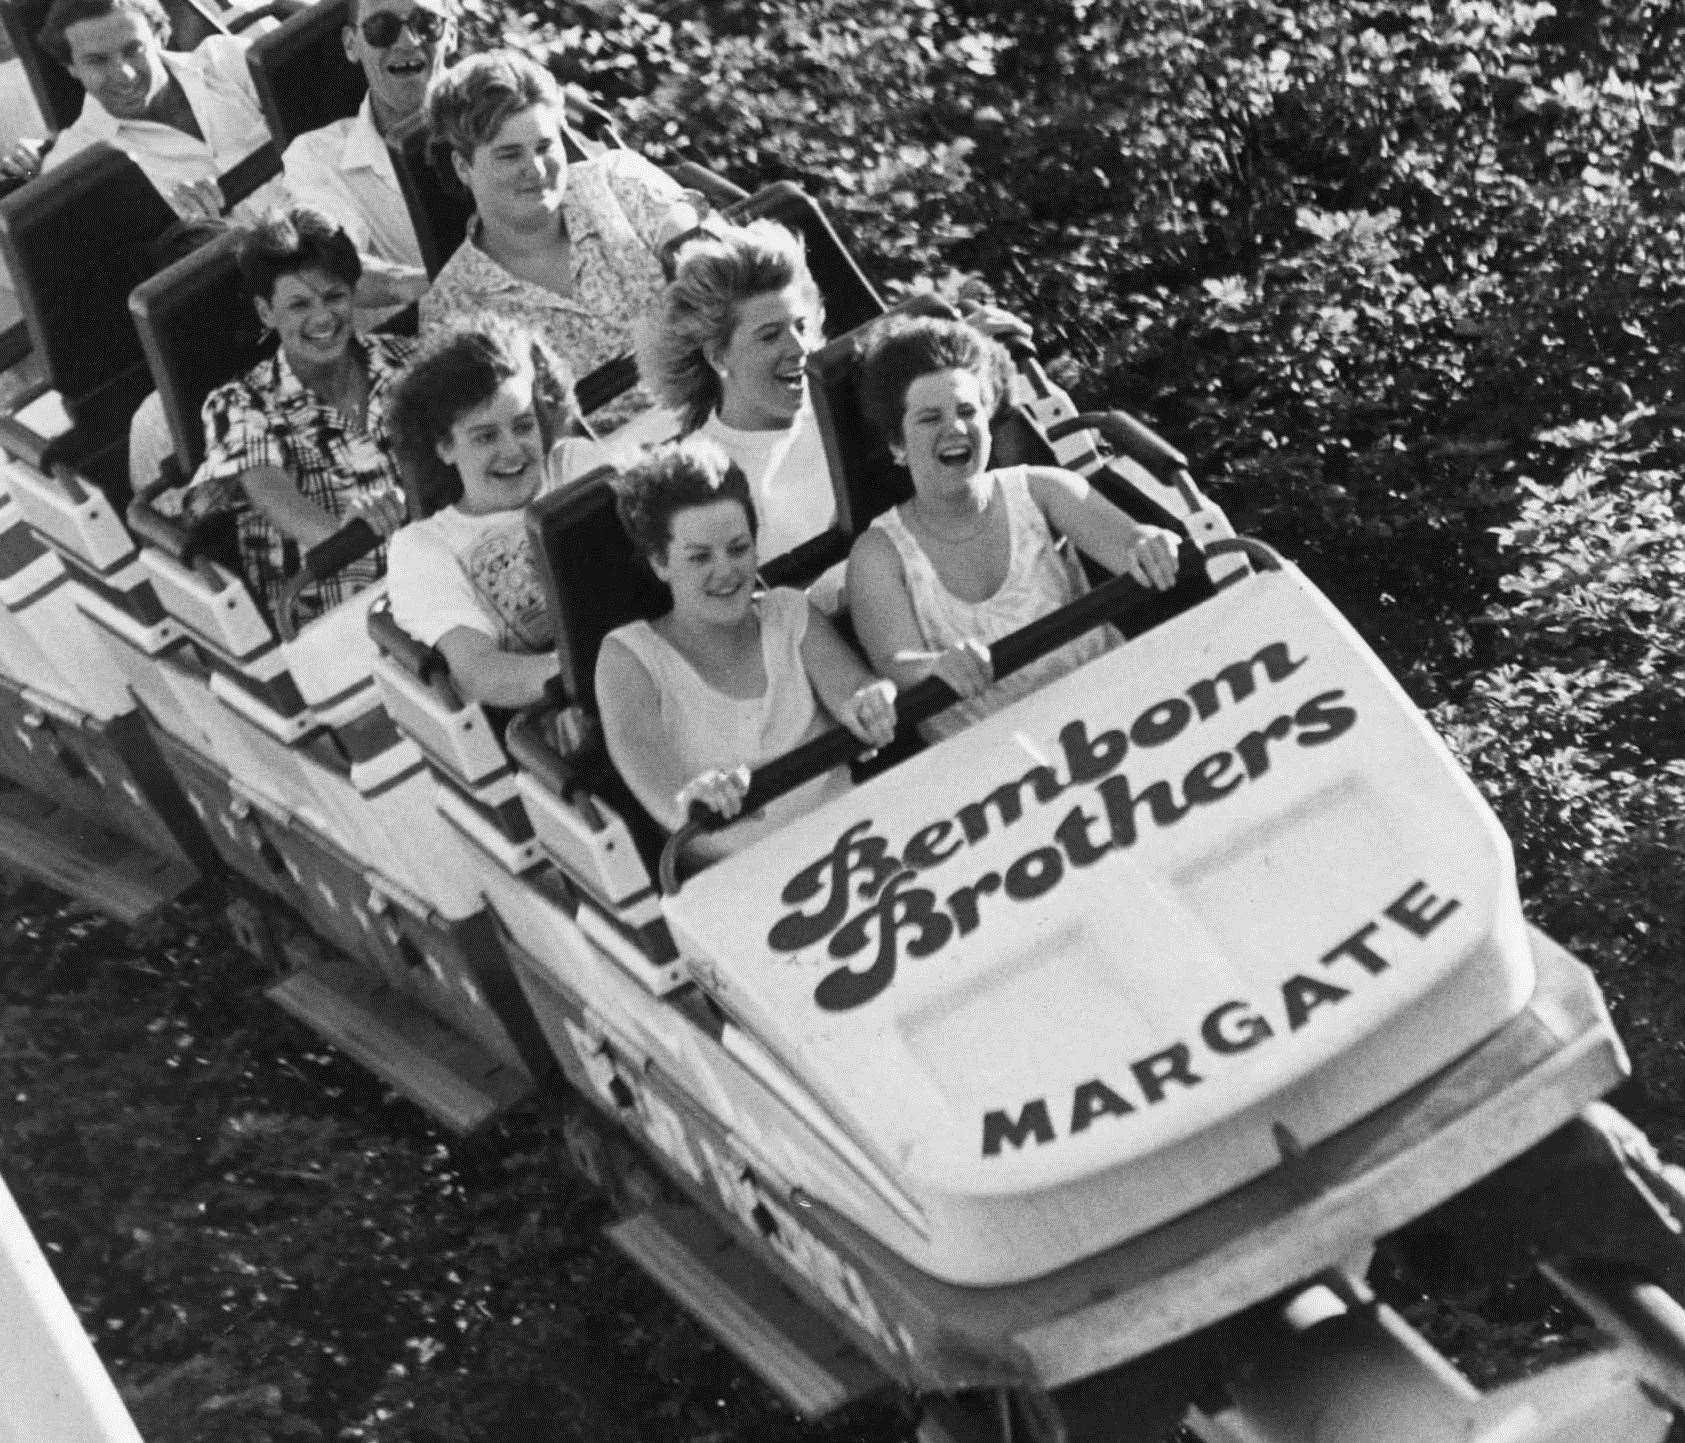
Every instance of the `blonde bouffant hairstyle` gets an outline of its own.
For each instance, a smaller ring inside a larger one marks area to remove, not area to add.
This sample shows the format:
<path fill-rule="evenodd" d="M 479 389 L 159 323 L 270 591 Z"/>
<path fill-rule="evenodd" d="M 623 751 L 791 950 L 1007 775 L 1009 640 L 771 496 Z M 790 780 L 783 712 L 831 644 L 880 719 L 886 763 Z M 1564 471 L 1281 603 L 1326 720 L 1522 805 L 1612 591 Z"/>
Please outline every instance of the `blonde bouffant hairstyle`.
<path fill-rule="evenodd" d="M 720 407 L 724 389 L 710 356 L 728 347 L 737 325 L 741 304 L 757 296 L 796 287 L 811 310 L 816 329 L 823 325 L 823 305 L 817 286 L 808 269 L 800 240 L 790 230 L 766 219 L 739 226 L 720 226 L 683 246 L 678 253 L 674 276 L 636 336 L 639 373 L 644 385 L 665 404 L 681 412 L 685 432 L 698 428 Z"/>

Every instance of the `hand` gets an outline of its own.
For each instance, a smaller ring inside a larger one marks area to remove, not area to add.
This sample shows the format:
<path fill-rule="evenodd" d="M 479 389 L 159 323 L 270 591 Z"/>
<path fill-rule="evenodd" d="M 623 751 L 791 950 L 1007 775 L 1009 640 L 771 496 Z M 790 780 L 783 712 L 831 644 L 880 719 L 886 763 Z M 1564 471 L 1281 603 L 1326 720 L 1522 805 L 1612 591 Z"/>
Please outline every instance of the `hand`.
<path fill-rule="evenodd" d="M 403 493 L 395 486 L 384 490 L 360 493 L 347 504 L 343 519 L 347 522 L 360 518 L 382 538 L 388 537 L 403 525 L 406 518 L 406 507 Z"/>
<path fill-rule="evenodd" d="M 994 683 L 993 667 L 985 644 L 974 638 L 965 638 L 938 655 L 931 674 L 942 678 L 963 700 L 978 696 Z"/>
<path fill-rule="evenodd" d="M 40 173 L 48 144 L 44 139 L 26 138 L 19 141 L 0 158 L 0 179 L 11 180 L 27 180 Z"/>
<path fill-rule="evenodd" d="M 182 220 L 220 219 L 224 212 L 224 199 L 218 185 L 212 180 L 201 179 L 192 181 L 171 183 L 166 198 Z"/>
<path fill-rule="evenodd" d="M 684 198 L 673 203 L 657 226 L 654 248 L 658 254 L 667 246 L 697 229 L 701 224 L 707 208 L 699 193 L 686 191 Z"/>
<path fill-rule="evenodd" d="M 967 323 L 991 338 L 1006 345 L 1019 344 L 1033 347 L 1034 335 L 1031 325 L 1007 310 L 989 303 L 975 302 L 963 306 L 963 316 Z"/>
<path fill-rule="evenodd" d="M 1178 553 L 1180 538 L 1173 532 L 1154 526 L 1142 526 L 1128 556 L 1125 567 L 1126 573 L 1144 586 L 1166 591 L 1175 584 L 1178 572 Z"/>
<path fill-rule="evenodd" d="M 675 796 L 680 814 L 688 819 L 693 803 L 700 802 L 723 818 L 729 819 L 739 815 L 749 786 L 750 770 L 746 764 L 730 770 L 717 769 L 701 774 L 685 785 Z"/>
<path fill-rule="evenodd" d="M 879 679 L 860 687 L 848 699 L 840 719 L 851 733 L 874 748 L 881 748 L 893 740 L 896 728 L 895 705 L 897 690 L 893 681 Z"/>

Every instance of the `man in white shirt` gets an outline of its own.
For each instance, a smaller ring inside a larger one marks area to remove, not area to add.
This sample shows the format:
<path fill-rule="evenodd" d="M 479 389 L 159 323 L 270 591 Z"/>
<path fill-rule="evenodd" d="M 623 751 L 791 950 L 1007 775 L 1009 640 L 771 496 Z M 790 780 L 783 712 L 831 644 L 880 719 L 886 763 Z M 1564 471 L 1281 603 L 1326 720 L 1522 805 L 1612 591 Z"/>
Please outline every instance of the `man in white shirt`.
<path fill-rule="evenodd" d="M 219 213 L 222 207 L 216 180 L 269 140 L 262 111 L 246 65 L 245 42 L 232 36 L 212 35 L 190 53 L 164 51 L 169 21 L 156 0 L 54 0 L 41 29 L 39 41 L 82 85 L 87 94 L 80 116 L 59 135 L 42 168 L 50 170 L 85 147 L 104 140 L 131 156 L 180 215 L 190 217 Z M 239 208 L 254 211 L 286 202 L 286 192 L 278 182 L 267 182 Z"/>
<path fill-rule="evenodd" d="M 296 200 L 315 207 L 347 230 L 363 258 L 364 276 L 358 292 L 359 307 L 397 306 L 416 299 L 428 285 L 422 256 L 385 139 L 399 124 L 419 112 L 428 84 L 441 69 L 455 41 L 455 25 L 442 0 L 352 0 L 350 23 L 342 30 L 346 55 L 363 67 L 369 90 L 357 115 L 300 135 L 288 147 L 283 158 L 288 189 Z"/>

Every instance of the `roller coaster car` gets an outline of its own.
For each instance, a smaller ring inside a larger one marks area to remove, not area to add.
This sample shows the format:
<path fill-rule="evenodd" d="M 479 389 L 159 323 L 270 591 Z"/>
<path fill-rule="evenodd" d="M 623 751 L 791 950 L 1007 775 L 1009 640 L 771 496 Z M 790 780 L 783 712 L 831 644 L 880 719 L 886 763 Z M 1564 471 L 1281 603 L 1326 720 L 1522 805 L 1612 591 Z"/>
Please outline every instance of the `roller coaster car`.
<path fill-rule="evenodd" d="M 1589 973 L 1522 919 L 1508 839 L 1456 763 L 1364 643 L 1302 576 L 1261 544 L 1232 539 L 1165 443 L 1117 419 L 1107 424 L 1165 479 L 1136 489 L 1126 464 L 1091 454 L 1107 488 L 1183 525 L 1185 578 L 1167 602 L 1119 578 L 993 648 L 999 674 L 1109 620 L 1130 638 L 1100 659 L 682 883 L 665 855 L 658 934 L 677 948 L 638 965 L 601 948 L 521 967 L 530 1000 L 570 1080 L 659 1159 L 684 1201 L 644 1207 L 612 1230 L 615 1240 L 802 1410 L 818 1414 L 890 1380 L 925 1399 L 927 1440 L 1158 1438 L 1184 1413 L 1204 1439 L 1661 1439 L 1685 1396 L 1684 1312 L 1620 1258 L 1673 1271 L 1676 1251 L 1665 1210 L 1646 1212 L 1645 1193 L 1678 1202 L 1671 1180 L 1620 1127 L 1585 1109 L 1624 1077 L 1625 1060 Z M 1549 1191 L 1551 1160 L 1577 1128 L 1601 1136 L 1605 1216 L 1634 1199 L 1643 1238 L 1578 1230 L 1615 1262 L 1559 1264 L 1553 1277 L 1622 1344 L 1482 1396 L 1363 1285 L 1374 1244 L 1497 1172 L 1513 1191 L 1512 1224 Z M 594 650 L 608 628 L 650 608 L 606 530 L 607 486 L 588 484 L 538 504 L 530 524 L 549 564 L 569 702 L 588 714 Z M 517 726 L 523 785 L 571 824 L 537 830 L 586 907 L 618 905 L 576 840 L 614 830 L 623 802 L 598 790 L 602 757 Z M 839 730 L 755 772 L 748 809 L 844 760 L 856 745 Z M 840 474 L 856 529 L 894 486 L 857 466 Z M 820 357 L 814 387 L 828 415 L 846 398 L 849 341 Z M 952 696 L 934 680 L 902 694 L 904 722 L 938 711 Z M 1019 441 L 1059 450 L 1019 412 Z"/>

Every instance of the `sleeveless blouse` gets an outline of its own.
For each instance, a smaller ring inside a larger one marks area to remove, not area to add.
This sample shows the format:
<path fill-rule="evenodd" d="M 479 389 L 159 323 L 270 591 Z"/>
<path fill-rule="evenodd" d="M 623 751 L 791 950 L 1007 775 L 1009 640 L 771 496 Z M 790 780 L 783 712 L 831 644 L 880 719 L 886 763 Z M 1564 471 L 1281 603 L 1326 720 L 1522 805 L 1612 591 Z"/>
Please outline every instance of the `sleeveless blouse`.
<path fill-rule="evenodd" d="M 898 554 L 925 647 L 941 652 L 969 636 L 990 644 L 1086 593 L 1086 581 L 1075 557 L 1061 553 L 1043 514 L 1031 494 L 1025 467 L 997 471 L 994 478 L 1008 519 L 1009 559 L 1006 578 L 992 595 L 978 603 L 961 599 L 948 590 L 895 507 L 883 513 L 871 523 L 890 539 Z M 976 697 L 959 702 L 921 724 L 922 735 L 933 741 L 952 735 L 1095 658 L 1117 643 L 1111 628 L 1096 628 L 1001 680 Z"/>
<path fill-rule="evenodd" d="M 774 588 L 759 597 L 762 660 L 768 684 L 762 697 L 733 698 L 708 685 L 688 659 L 646 621 L 633 622 L 610 633 L 642 663 L 658 687 L 661 725 L 686 780 L 713 769 L 760 764 L 786 752 L 816 732 L 821 710 L 805 669 L 801 648 L 807 630 L 808 602 L 803 594 L 790 588 Z M 698 841 L 705 854 L 715 855 L 741 849 L 847 788 L 847 772 L 839 768 L 772 802 L 762 810 Z"/>

